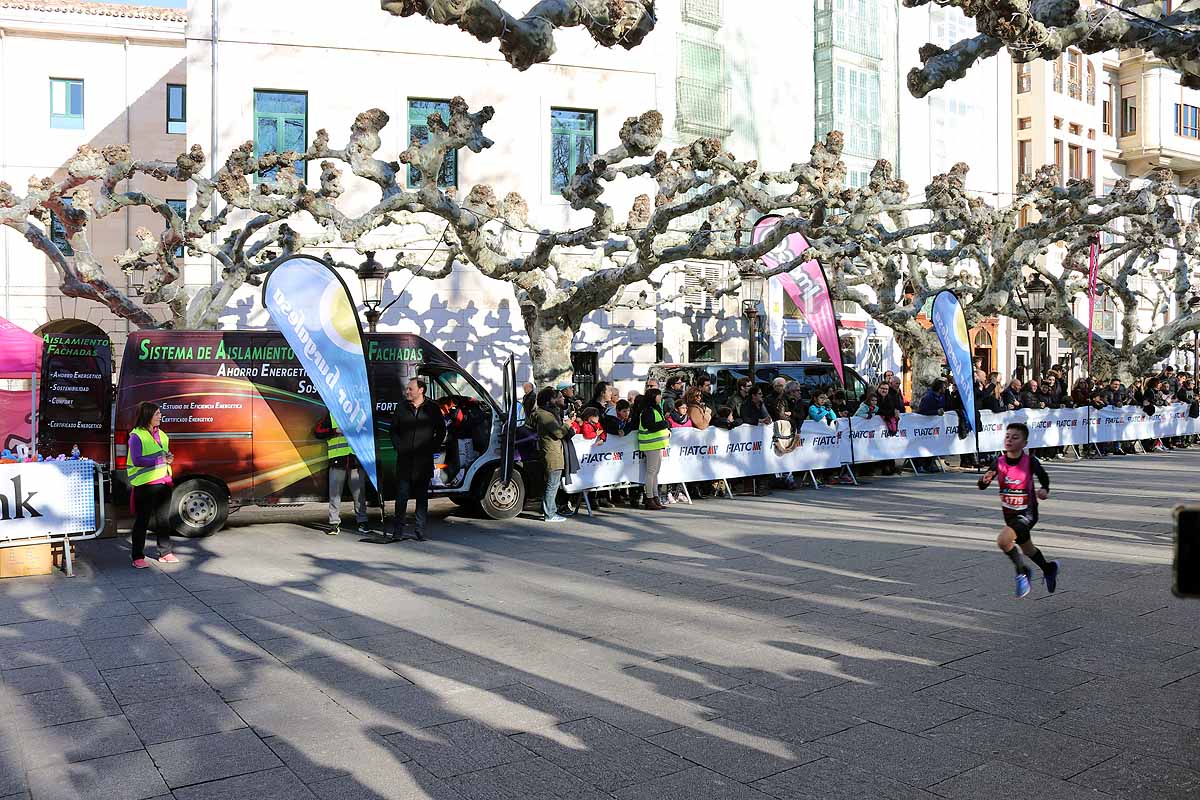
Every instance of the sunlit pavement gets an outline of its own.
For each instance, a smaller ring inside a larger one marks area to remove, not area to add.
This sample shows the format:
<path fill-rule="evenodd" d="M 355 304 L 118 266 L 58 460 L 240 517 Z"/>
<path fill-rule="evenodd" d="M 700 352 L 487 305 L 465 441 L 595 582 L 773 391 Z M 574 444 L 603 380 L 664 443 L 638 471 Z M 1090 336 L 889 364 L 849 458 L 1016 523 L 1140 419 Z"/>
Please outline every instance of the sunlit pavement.
<path fill-rule="evenodd" d="M 78 575 L 0 581 L 0 797 L 65 798 L 512 798 L 740 800 L 744 798 L 1076 798 L 1145 800 L 1200 797 L 1200 601 L 1177 601 L 1168 592 L 1172 505 L 1197 493 L 1200 450 L 1049 466 L 1054 487 L 1035 540 L 1064 566 L 1059 591 L 1051 597 L 1039 581 L 1025 600 L 1012 598 L 1012 567 L 993 545 L 1000 515 L 994 488 L 982 495 L 969 473 L 873 480 L 864 485 L 703 502 L 655 513 L 620 509 L 551 526 L 530 517 L 499 524 L 440 508 L 428 542 L 378 546 L 304 527 L 323 518 L 322 507 L 241 513 L 218 536 L 177 546 L 182 564 L 132 571 L 126 539 L 81 544 Z"/>

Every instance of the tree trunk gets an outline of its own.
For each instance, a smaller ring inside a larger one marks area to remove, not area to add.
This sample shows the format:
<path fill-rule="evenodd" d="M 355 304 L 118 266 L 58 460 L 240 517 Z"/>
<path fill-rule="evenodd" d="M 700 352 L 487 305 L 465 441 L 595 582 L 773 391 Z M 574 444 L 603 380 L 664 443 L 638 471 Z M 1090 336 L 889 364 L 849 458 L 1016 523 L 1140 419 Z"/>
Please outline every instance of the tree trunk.
<path fill-rule="evenodd" d="M 935 380 L 942 377 L 942 367 L 945 359 L 936 335 L 933 331 L 922 328 L 914 319 L 894 329 L 895 339 L 912 366 L 912 397 L 908 398 L 914 408 L 918 405 L 920 398 Z"/>
<path fill-rule="evenodd" d="M 535 385 L 538 389 L 572 381 L 573 377 L 571 358 L 571 349 L 576 330 L 564 318 L 543 316 L 534 310 L 524 314 L 526 330 L 530 340 L 530 351 Z"/>

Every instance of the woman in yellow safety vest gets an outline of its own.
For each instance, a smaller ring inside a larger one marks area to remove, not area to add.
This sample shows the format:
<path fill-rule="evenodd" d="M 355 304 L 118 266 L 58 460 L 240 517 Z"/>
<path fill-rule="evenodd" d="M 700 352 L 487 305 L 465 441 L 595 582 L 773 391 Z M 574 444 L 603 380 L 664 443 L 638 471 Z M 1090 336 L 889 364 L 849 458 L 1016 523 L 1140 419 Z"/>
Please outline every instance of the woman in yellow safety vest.
<path fill-rule="evenodd" d="M 172 489 L 172 465 L 174 457 L 169 448 L 169 436 L 160 429 L 161 413 L 159 405 L 151 402 L 143 402 L 139 404 L 129 439 L 127 478 L 132 489 L 135 520 L 132 532 L 132 563 L 135 568 L 142 569 L 148 566 L 144 551 L 148 527 L 154 511 L 169 500 Z M 179 559 L 173 554 L 169 531 L 157 530 L 158 560 L 163 563 L 176 563 Z"/>
<path fill-rule="evenodd" d="M 661 510 L 665 508 L 658 496 L 658 478 L 664 450 L 668 447 L 670 436 L 669 424 L 659 404 L 661 390 L 651 387 L 640 400 L 640 412 L 638 416 L 638 449 L 642 454 L 645 464 L 644 505 L 647 510 Z"/>

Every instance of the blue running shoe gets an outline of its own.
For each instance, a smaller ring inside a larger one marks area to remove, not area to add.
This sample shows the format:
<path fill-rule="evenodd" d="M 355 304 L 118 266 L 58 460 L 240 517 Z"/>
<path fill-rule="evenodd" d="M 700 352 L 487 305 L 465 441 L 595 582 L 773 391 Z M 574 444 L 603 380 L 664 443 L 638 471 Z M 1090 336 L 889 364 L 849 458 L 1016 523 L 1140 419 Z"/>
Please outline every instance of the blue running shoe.
<path fill-rule="evenodd" d="M 1028 575 L 1024 573 L 1019 573 L 1016 577 L 1016 598 L 1022 598 L 1026 596 L 1030 593 L 1031 587 Z"/>
<path fill-rule="evenodd" d="M 1055 593 L 1057 586 L 1057 579 L 1059 574 L 1060 568 L 1059 562 L 1055 561 L 1050 561 L 1048 565 L 1051 568 L 1045 573 L 1044 577 L 1046 588 L 1049 593 Z"/>

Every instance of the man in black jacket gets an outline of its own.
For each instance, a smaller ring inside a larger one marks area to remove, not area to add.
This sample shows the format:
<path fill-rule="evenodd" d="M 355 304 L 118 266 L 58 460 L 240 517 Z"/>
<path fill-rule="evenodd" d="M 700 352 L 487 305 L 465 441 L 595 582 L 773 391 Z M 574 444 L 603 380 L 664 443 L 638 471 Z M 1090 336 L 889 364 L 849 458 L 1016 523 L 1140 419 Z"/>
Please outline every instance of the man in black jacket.
<path fill-rule="evenodd" d="M 415 502 L 415 526 L 413 539 L 423 540 L 428 517 L 428 492 L 433 473 L 433 457 L 443 445 L 446 431 L 445 422 L 437 405 L 426 398 L 426 386 L 423 378 L 411 378 L 405 390 L 405 401 L 398 403 L 392 422 L 391 437 L 396 454 L 396 489 L 395 512 L 390 540 L 395 542 L 405 538 L 405 519 L 408 500 L 412 498 Z"/>

